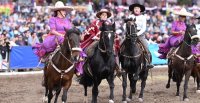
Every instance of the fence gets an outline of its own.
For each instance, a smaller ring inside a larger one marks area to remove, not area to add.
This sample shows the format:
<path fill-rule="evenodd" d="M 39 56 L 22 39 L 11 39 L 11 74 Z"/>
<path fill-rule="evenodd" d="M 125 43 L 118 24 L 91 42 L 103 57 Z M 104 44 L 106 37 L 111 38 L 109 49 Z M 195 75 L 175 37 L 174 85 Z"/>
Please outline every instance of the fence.
<path fill-rule="evenodd" d="M 10 54 L 10 59 L 8 67 L 10 70 L 21 69 L 30 69 L 43 68 L 44 64 L 38 65 L 39 64 L 38 57 L 33 53 L 32 48 L 31 46 L 14 46 L 16 47 L 12 47 Z M 155 65 L 163 65 L 167 63 L 167 60 L 160 59 L 158 58 L 159 54 L 157 51 L 158 49 L 158 44 L 150 44 L 149 47 L 150 51 L 152 54 L 152 63 Z"/>

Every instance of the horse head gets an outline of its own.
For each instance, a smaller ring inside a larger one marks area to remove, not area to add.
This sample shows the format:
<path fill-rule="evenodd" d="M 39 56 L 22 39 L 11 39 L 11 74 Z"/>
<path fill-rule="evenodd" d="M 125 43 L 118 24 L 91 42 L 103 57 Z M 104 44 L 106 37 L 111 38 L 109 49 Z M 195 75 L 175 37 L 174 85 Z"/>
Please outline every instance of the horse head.
<path fill-rule="evenodd" d="M 194 39 L 192 38 L 196 38 L 197 34 L 197 30 L 195 25 L 193 24 L 191 25 L 187 25 L 187 26 L 184 39 L 187 39 L 184 41 L 190 42 Z"/>
<path fill-rule="evenodd" d="M 135 43 L 137 39 L 137 27 L 136 22 L 135 24 L 136 19 L 129 19 L 128 21 L 127 19 L 126 28 L 126 37 L 127 39 L 131 39 L 132 42 Z"/>
<path fill-rule="evenodd" d="M 111 24 L 113 25 L 107 24 L 104 22 L 103 21 L 102 26 L 100 29 L 101 33 L 100 35 L 99 48 L 101 51 L 101 52 L 105 52 L 105 53 L 109 54 L 113 53 L 113 47 L 115 35 L 115 23 Z"/>
<path fill-rule="evenodd" d="M 83 50 L 80 48 L 80 37 L 81 31 L 80 33 L 79 29 L 75 28 L 74 28 L 67 30 L 65 28 L 66 34 L 66 36 L 65 34 L 63 45 L 64 45 L 63 48 L 64 46 L 63 50 L 66 50 L 67 54 L 69 54 L 73 57 L 70 57 L 75 61 L 77 61 L 79 57 L 79 52 Z"/>

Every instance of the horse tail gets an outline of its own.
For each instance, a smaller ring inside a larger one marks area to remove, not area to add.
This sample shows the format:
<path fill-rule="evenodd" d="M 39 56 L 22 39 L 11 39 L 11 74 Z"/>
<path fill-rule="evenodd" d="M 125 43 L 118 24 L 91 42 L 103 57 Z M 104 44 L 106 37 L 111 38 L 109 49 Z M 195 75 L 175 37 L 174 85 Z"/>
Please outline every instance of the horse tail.
<path fill-rule="evenodd" d="M 93 82 L 92 75 L 88 72 L 92 69 L 89 68 L 89 64 L 86 62 L 83 67 L 84 69 L 83 74 L 80 80 L 79 84 L 83 85 L 84 86 L 92 86 L 93 84 Z M 87 66 L 87 64 L 88 64 L 88 65 Z M 89 71 L 89 69 L 90 69 L 90 70 Z"/>

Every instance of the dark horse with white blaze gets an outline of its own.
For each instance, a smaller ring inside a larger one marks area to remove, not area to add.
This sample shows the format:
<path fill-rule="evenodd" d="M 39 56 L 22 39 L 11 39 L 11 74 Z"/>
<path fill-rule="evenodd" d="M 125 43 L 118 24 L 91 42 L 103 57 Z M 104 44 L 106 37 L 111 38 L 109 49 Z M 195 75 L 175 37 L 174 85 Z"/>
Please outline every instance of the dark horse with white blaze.
<path fill-rule="evenodd" d="M 146 67 L 146 61 L 144 55 L 144 54 L 141 43 L 139 41 L 137 34 L 137 32 L 135 20 L 128 20 L 126 24 L 126 37 L 122 44 L 120 48 L 119 56 L 119 60 L 121 64 L 122 70 L 123 84 L 122 82 L 123 90 L 123 94 L 122 99 L 123 103 L 127 103 L 127 101 L 131 101 L 132 97 L 132 94 L 136 92 L 136 84 L 138 79 L 134 78 L 138 75 L 140 80 L 141 78 L 141 90 L 139 96 L 139 101 L 143 101 L 143 94 L 146 83 L 146 82 L 148 75 L 148 71 L 149 71 Z M 128 98 L 126 98 L 127 79 L 127 73 L 130 83 L 130 93 Z"/>
<path fill-rule="evenodd" d="M 166 86 L 166 88 L 170 88 L 170 81 L 172 77 L 174 82 L 175 80 L 177 88 L 176 96 L 179 96 L 179 90 L 181 82 L 183 78 L 184 75 L 185 77 L 184 86 L 184 90 L 183 99 L 184 101 L 188 101 L 189 100 L 187 94 L 188 84 L 189 78 L 191 74 L 191 72 L 195 65 L 195 59 L 191 49 L 192 36 L 197 35 L 197 31 L 195 25 L 187 25 L 186 31 L 184 35 L 183 41 L 180 45 L 180 46 L 175 49 L 173 53 L 169 56 L 168 61 L 168 82 Z"/>
<path fill-rule="evenodd" d="M 54 103 L 57 103 L 58 96 L 63 88 L 62 103 L 66 103 L 67 99 L 67 94 L 68 90 L 70 87 L 72 82 L 72 78 L 74 74 L 74 61 L 77 60 L 77 55 L 75 55 L 74 50 L 79 49 L 80 43 L 80 32 L 77 28 L 73 28 L 69 30 L 68 29 L 64 37 L 64 41 L 52 54 L 47 64 L 45 65 L 44 70 L 44 84 L 46 91 L 45 90 L 45 95 L 44 102 L 46 102 L 51 103 L 51 99 L 54 97 L 53 92 L 54 90 L 56 94 Z"/>
<path fill-rule="evenodd" d="M 97 46 L 95 48 L 94 53 L 92 57 L 88 58 L 84 66 L 84 72 L 82 77 L 80 80 L 80 85 L 81 83 L 84 87 L 85 92 L 84 95 L 85 95 L 84 99 L 86 99 L 83 101 L 87 101 L 87 87 L 89 86 L 93 86 L 92 91 L 92 103 L 97 103 L 98 89 L 98 87 L 103 79 L 105 79 L 108 81 L 110 88 L 110 94 L 109 101 L 110 103 L 114 103 L 113 98 L 114 100 L 114 93 L 113 95 L 114 89 L 114 74 L 115 60 L 113 48 L 114 43 L 115 31 L 115 23 L 111 25 L 109 23 L 109 25 L 104 22 L 103 21 L 102 27 L 99 29 L 101 30 L 100 39 Z"/>

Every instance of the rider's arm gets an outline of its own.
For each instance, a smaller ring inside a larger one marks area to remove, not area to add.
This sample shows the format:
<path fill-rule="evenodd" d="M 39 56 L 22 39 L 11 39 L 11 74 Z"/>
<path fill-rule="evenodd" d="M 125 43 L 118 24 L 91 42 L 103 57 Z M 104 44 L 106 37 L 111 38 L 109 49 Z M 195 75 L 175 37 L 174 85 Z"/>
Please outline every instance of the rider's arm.
<path fill-rule="evenodd" d="M 141 23 L 142 24 L 140 28 L 141 28 L 139 32 L 138 31 L 137 36 L 139 36 L 143 34 L 146 30 L 146 25 L 147 23 L 146 16 L 142 15 L 141 16 L 142 19 L 139 20 L 142 20 Z"/>

